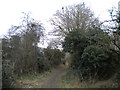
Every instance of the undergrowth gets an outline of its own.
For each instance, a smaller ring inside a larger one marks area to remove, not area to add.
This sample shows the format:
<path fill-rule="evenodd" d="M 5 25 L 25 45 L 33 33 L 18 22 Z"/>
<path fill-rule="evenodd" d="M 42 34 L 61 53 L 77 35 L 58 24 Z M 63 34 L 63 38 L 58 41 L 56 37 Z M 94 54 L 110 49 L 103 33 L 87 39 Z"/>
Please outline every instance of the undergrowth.
<path fill-rule="evenodd" d="M 68 71 L 66 75 L 65 75 L 61 78 L 60 87 L 63 88 L 117 88 L 118 86 L 116 82 L 115 81 L 115 76 L 114 76 L 111 78 L 107 80 L 101 80 L 101 81 L 96 79 L 90 78 L 86 81 L 84 81 L 80 80 L 76 73 L 72 71 Z"/>
<path fill-rule="evenodd" d="M 44 72 L 44 73 L 33 75 L 28 74 L 30 75 L 23 75 L 17 78 L 16 83 L 14 85 L 15 88 L 40 88 L 43 82 L 46 78 L 50 76 L 50 72 Z"/>

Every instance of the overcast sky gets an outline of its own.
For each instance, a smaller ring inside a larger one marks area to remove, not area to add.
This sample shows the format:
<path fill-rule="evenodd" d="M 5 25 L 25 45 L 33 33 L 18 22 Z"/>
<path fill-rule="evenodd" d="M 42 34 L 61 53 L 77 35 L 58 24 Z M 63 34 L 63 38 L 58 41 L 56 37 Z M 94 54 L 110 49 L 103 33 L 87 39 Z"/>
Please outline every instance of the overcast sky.
<path fill-rule="evenodd" d="M 19 25 L 20 21 L 20 18 L 24 15 L 20 12 L 29 12 L 29 10 L 32 14 L 31 15 L 33 18 L 41 21 L 47 29 L 50 28 L 49 20 L 55 12 L 57 10 L 62 8 L 63 6 L 75 4 L 79 3 L 84 2 L 86 3 L 88 7 L 90 7 L 95 14 L 95 16 L 99 16 L 101 20 L 109 19 L 109 16 L 108 9 L 110 9 L 114 6 L 117 7 L 118 5 L 118 1 L 120 0 L 0 0 L 0 36 L 6 33 L 7 31 L 11 26 L 12 25 Z"/>

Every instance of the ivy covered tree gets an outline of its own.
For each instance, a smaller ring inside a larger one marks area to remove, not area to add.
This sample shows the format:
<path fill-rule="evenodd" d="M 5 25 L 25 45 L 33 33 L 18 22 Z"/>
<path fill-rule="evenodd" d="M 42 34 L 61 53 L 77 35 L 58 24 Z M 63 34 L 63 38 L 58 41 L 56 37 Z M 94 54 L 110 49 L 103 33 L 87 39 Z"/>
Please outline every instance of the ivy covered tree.
<path fill-rule="evenodd" d="M 116 67 L 117 62 L 116 55 L 117 57 L 116 53 L 111 52 L 109 48 L 97 46 L 93 46 L 94 45 L 90 46 L 87 46 L 89 47 L 85 48 L 83 54 L 82 53 L 80 64 L 78 68 L 80 72 L 84 78 L 91 76 L 93 78 L 101 79 L 105 79 L 111 77 L 115 73 L 117 68 Z"/>
<path fill-rule="evenodd" d="M 118 65 L 117 62 L 118 64 L 117 54 L 111 51 L 111 42 L 110 37 L 107 33 L 100 29 L 91 29 L 87 31 L 77 29 L 72 31 L 66 36 L 64 41 L 63 44 L 63 48 L 65 52 L 67 52 L 71 53 L 72 57 L 72 61 L 71 66 L 74 70 L 77 70 L 78 75 L 79 73 L 80 78 L 88 79 L 90 77 L 95 77 L 95 76 L 101 79 L 102 78 L 107 78 L 110 74 L 111 73 L 115 73 L 116 71 L 116 66 L 114 65 Z M 103 75 L 100 74 L 103 73 Z M 114 57 L 116 58 L 113 58 Z M 109 71 L 110 70 L 112 71 Z"/>
<path fill-rule="evenodd" d="M 65 52 L 69 52 L 72 53 L 77 52 L 75 53 L 79 52 L 81 53 L 82 51 L 83 53 L 84 48 L 88 46 L 86 45 L 89 45 L 89 41 L 84 31 L 83 33 L 81 30 L 74 30 L 72 31 L 68 34 L 67 35 L 65 38 L 64 42 L 63 43 L 63 47 Z"/>

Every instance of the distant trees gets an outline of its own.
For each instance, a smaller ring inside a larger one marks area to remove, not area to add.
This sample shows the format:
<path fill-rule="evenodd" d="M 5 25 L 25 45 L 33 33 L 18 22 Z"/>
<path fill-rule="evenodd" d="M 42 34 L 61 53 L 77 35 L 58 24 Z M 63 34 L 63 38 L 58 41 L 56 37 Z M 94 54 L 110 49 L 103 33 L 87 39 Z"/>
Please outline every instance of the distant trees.
<path fill-rule="evenodd" d="M 58 49 L 46 48 L 45 48 L 41 50 L 38 55 L 38 68 L 39 72 L 41 72 L 49 70 L 52 68 L 54 68 L 59 65 L 61 64 L 61 60 L 64 56 L 64 53 Z"/>
<path fill-rule="evenodd" d="M 51 66 L 54 67 L 60 64 L 61 63 L 61 59 L 64 58 L 64 53 L 58 49 L 47 48 L 44 50 L 44 54 L 46 58 L 50 63 Z"/>
<path fill-rule="evenodd" d="M 48 48 L 55 49 L 62 48 L 61 46 L 60 48 L 61 44 L 61 43 L 59 38 L 55 38 L 51 40 L 50 41 L 48 44 Z"/>
<path fill-rule="evenodd" d="M 39 47 L 40 50 L 37 57 L 39 58 L 37 59 L 38 61 L 37 65 L 38 63 L 38 72 L 40 72 L 40 73 L 51 69 L 52 66 L 51 66 L 50 62 L 46 56 L 45 51 L 44 49 L 40 49 Z"/>

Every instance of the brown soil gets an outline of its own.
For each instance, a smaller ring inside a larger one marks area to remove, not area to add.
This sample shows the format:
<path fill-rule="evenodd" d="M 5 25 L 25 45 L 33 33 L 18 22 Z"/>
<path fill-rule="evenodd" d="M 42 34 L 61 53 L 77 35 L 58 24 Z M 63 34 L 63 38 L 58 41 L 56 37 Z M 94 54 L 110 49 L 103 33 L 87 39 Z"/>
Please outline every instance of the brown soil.
<path fill-rule="evenodd" d="M 51 76 L 48 78 L 46 80 L 42 85 L 41 87 L 44 88 L 59 88 L 59 83 L 61 79 L 61 78 L 66 72 L 66 68 L 62 66 L 57 67 L 54 71 L 53 69 Z"/>

